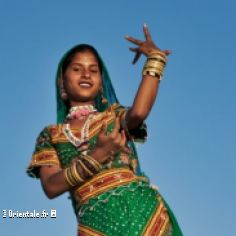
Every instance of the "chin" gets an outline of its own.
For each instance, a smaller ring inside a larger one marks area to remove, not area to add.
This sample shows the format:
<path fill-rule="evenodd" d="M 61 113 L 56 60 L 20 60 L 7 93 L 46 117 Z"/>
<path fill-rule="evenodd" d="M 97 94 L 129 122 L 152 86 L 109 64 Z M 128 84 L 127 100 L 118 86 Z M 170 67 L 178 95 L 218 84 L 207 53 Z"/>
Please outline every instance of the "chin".
<path fill-rule="evenodd" d="M 73 98 L 72 100 L 78 102 L 90 102 L 95 100 L 96 96 L 95 94 L 94 96 L 90 94 L 90 95 L 81 94 L 78 96 Z"/>

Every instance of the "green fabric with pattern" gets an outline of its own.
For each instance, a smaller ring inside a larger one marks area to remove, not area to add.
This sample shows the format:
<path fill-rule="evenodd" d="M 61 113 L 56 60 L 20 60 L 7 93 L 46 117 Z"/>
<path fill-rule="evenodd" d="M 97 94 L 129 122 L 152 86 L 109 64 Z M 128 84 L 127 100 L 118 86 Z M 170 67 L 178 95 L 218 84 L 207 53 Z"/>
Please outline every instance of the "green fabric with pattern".
<path fill-rule="evenodd" d="M 158 192 L 150 187 L 149 183 L 138 181 L 139 182 L 134 182 L 127 185 L 121 186 L 114 189 L 89 200 L 89 202 L 80 209 L 79 221 L 84 225 L 88 226 L 102 233 L 107 236 L 127 236 L 125 235 L 134 236 L 141 236 L 147 223 L 159 205 L 158 197 L 161 197 Z M 180 231 L 173 232 L 171 224 L 168 230 L 163 236 L 169 236 L 173 235 L 178 236 L 182 235 Z M 176 221 L 173 217 L 172 222 Z"/>

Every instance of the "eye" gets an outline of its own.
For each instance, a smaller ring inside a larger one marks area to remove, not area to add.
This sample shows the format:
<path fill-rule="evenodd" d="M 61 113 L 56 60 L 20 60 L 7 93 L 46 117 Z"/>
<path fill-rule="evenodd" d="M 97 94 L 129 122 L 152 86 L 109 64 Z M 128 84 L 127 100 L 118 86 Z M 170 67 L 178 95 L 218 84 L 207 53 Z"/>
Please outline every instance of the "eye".
<path fill-rule="evenodd" d="M 92 73 L 97 73 L 99 71 L 96 69 L 91 70 Z"/>
<path fill-rule="evenodd" d="M 76 72 L 79 72 L 81 70 L 80 67 L 76 66 L 71 68 L 73 69 L 72 70 Z"/>
<path fill-rule="evenodd" d="M 92 67 L 90 70 L 91 73 L 98 73 L 98 71 L 99 71 L 97 67 Z"/>

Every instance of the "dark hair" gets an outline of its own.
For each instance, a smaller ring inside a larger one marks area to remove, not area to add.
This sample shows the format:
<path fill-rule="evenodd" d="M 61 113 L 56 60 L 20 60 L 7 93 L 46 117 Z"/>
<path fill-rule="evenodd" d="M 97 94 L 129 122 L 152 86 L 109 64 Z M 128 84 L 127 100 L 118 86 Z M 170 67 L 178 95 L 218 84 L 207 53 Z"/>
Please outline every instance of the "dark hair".
<path fill-rule="evenodd" d="M 73 58 L 77 53 L 89 51 L 89 52 L 93 53 L 97 60 L 99 69 L 101 74 L 102 74 L 102 62 L 95 48 L 90 45 L 86 44 L 81 44 L 77 46 L 76 46 L 73 48 L 68 52 L 63 60 L 61 68 L 62 68 L 62 74 L 64 74 L 68 66 L 71 62 L 73 59 Z"/>

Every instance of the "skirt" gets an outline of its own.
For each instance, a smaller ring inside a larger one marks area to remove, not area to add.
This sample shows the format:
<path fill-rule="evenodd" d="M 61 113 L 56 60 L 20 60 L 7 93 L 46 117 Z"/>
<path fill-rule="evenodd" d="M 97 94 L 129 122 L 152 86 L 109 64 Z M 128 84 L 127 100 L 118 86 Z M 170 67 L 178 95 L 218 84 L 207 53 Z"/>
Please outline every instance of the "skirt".
<path fill-rule="evenodd" d="M 147 178 L 143 177 L 135 176 L 132 171 L 124 168 L 117 169 L 113 169 L 103 172 L 81 187 L 75 192 L 75 198 L 78 203 L 77 209 L 78 229 L 78 236 L 162 236 L 181 236 L 183 235 L 175 218 L 171 210 L 160 194 L 157 189 L 153 188 L 150 184 Z"/>

